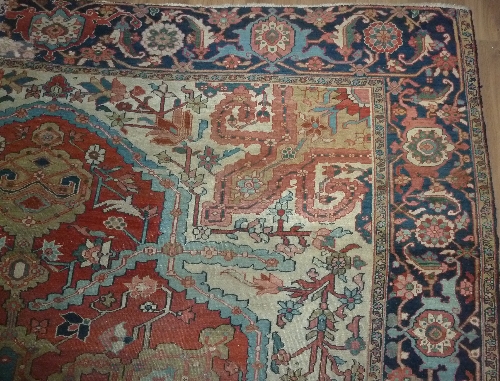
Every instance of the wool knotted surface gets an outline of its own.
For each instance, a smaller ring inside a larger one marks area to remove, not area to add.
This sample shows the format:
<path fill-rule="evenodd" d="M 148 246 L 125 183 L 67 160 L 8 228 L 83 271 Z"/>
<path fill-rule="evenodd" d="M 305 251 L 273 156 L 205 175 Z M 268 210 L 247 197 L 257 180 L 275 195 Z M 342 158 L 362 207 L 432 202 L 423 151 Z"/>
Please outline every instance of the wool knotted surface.
<path fill-rule="evenodd" d="M 479 91 L 475 46 L 469 10 L 428 6 L 231 7 L 225 8 L 108 4 L 85 2 L 0 0 L 0 344 L 0 380 L 97 381 L 103 380 L 344 381 L 379 380 L 498 381 L 497 253 L 493 204 Z"/>

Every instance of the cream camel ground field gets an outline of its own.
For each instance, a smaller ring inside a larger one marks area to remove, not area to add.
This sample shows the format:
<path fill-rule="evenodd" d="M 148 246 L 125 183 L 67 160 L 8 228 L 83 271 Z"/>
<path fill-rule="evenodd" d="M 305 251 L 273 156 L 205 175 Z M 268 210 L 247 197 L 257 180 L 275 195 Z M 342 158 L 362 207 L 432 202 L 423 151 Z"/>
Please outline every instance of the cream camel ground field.
<path fill-rule="evenodd" d="M 439 4 L 450 4 L 468 7 L 472 10 L 478 53 L 479 68 L 482 90 L 483 109 L 486 126 L 494 192 L 496 199 L 500 201 L 500 73 L 498 69 L 500 62 L 500 5 L 497 0 L 456 0 L 454 1 L 440 1 Z M 359 0 L 351 0 L 344 3 L 357 4 L 415 4 L 434 3 L 427 1 L 383 0 L 379 1 Z M 273 0 L 272 4 L 289 5 L 314 5 L 325 4 L 325 0 Z M 176 2 L 188 5 L 221 5 L 228 4 L 228 0 L 187 0 Z M 131 3 L 164 4 L 168 1 L 148 0 L 150 1 L 127 1 Z M 234 0 L 229 3 L 245 5 L 249 2 L 243 0 Z M 254 1 L 251 3 L 262 4 L 267 4 L 272 1 Z M 500 220 L 500 211 L 497 209 L 497 220 Z M 500 235 L 500 228 L 496 228 Z"/>

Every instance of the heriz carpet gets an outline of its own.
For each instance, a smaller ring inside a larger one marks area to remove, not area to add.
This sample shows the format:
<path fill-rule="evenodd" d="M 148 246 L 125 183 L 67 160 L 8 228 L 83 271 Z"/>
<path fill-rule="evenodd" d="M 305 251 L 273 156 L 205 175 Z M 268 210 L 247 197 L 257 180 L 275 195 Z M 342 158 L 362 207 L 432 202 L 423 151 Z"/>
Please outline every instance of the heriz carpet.
<path fill-rule="evenodd" d="M 86 2 L 0 0 L 0 306 L 0 380 L 98 381 L 103 380 L 353 381 L 369 380 L 412 381 L 498 381 L 497 253 L 489 168 L 486 153 L 471 16 L 466 9 L 431 6 L 230 7 L 226 8 L 105 4 Z"/>

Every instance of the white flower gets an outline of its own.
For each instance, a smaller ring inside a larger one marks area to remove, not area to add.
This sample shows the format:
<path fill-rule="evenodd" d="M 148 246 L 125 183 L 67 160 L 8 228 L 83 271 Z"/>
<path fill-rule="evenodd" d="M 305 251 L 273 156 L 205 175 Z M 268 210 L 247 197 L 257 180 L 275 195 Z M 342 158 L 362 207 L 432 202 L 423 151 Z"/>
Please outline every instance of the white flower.
<path fill-rule="evenodd" d="M 148 58 L 148 61 L 153 65 L 157 65 L 161 64 L 162 60 L 161 57 L 157 56 L 152 56 Z"/>
<path fill-rule="evenodd" d="M 0 56 L 13 56 L 17 58 L 21 56 L 19 52 L 23 51 L 25 46 L 22 42 L 12 40 L 12 39 L 6 37 L 2 37 L 1 39 L 0 37 Z"/>
<path fill-rule="evenodd" d="M 199 240 L 201 239 L 205 240 L 209 239 L 211 231 L 211 229 L 207 227 L 200 226 L 193 228 L 193 233 L 195 237 L 195 239 Z"/>
<path fill-rule="evenodd" d="M 4 15 L 6 10 L 7 10 L 7 4 L 6 0 L 0 0 L 0 15 Z"/>
<path fill-rule="evenodd" d="M 125 322 L 122 322 L 117 325 L 106 330 L 99 338 L 105 349 L 116 354 L 122 350 L 126 344 L 130 343 L 134 338 L 127 336 L 127 332 L 124 326 Z"/>
<path fill-rule="evenodd" d="M 100 146 L 96 144 L 91 146 L 90 146 L 85 155 L 86 162 L 89 164 L 96 165 L 102 163 L 104 160 L 105 149 L 100 147 Z"/>
<path fill-rule="evenodd" d="M 140 306 L 141 311 L 146 312 L 156 312 L 157 310 L 157 305 L 153 303 L 150 301 L 148 301 Z"/>
<path fill-rule="evenodd" d="M 22 53 L 22 58 L 27 59 L 34 59 L 36 55 L 36 51 L 33 49 L 28 49 Z"/>
<path fill-rule="evenodd" d="M 66 43 L 77 40 L 83 27 L 79 19 L 74 15 L 68 18 L 62 10 L 57 10 L 54 16 L 50 17 L 44 14 L 38 18 L 36 23 L 32 23 L 30 27 L 30 36 L 32 40 L 50 47 L 51 46 L 62 46 Z"/>
<path fill-rule="evenodd" d="M 109 266 L 108 265 L 111 252 L 111 241 L 106 242 L 101 245 L 95 245 L 94 243 L 87 239 L 85 246 L 86 247 L 81 254 L 84 260 L 81 264 L 81 267 L 86 267 L 99 264 L 105 267 Z"/>
<path fill-rule="evenodd" d="M 45 257 L 51 261 L 57 261 L 59 256 L 62 254 L 60 253 L 59 248 L 63 246 L 61 245 L 57 245 L 56 246 L 55 241 L 48 242 L 44 239 L 42 247 L 42 252 Z"/>
<path fill-rule="evenodd" d="M 144 31 L 141 43 L 144 47 L 151 55 L 159 56 L 174 55 L 183 45 L 184 34 L 174 25 L 160 22 L 152 25 Z"/>
<path fill-rule="evenodd" d="M 23 224 L 29 227 L 36 224 L 36 220 L 32 217 L 30 216 L 25 217 L 27 218 L 22 219 Z"/>

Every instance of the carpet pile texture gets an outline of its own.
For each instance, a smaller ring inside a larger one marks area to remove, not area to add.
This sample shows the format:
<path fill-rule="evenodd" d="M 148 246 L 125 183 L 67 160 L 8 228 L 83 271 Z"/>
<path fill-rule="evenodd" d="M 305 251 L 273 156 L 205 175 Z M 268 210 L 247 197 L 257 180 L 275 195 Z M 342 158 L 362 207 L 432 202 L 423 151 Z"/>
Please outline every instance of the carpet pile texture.
<path fill-rule="evenodd" d="M 493 201 L 483 125 L 471 15 L 469 10 L 434 6 L 208 7 L 133 5 L 82 1 L 0 0 L 0 320 L 0 380 L 97 381 L 105 380 L 178 381 L 200 380 L 359 381 L 366 380 L 413 381 L 498 381 L 498 264 Z"/>

